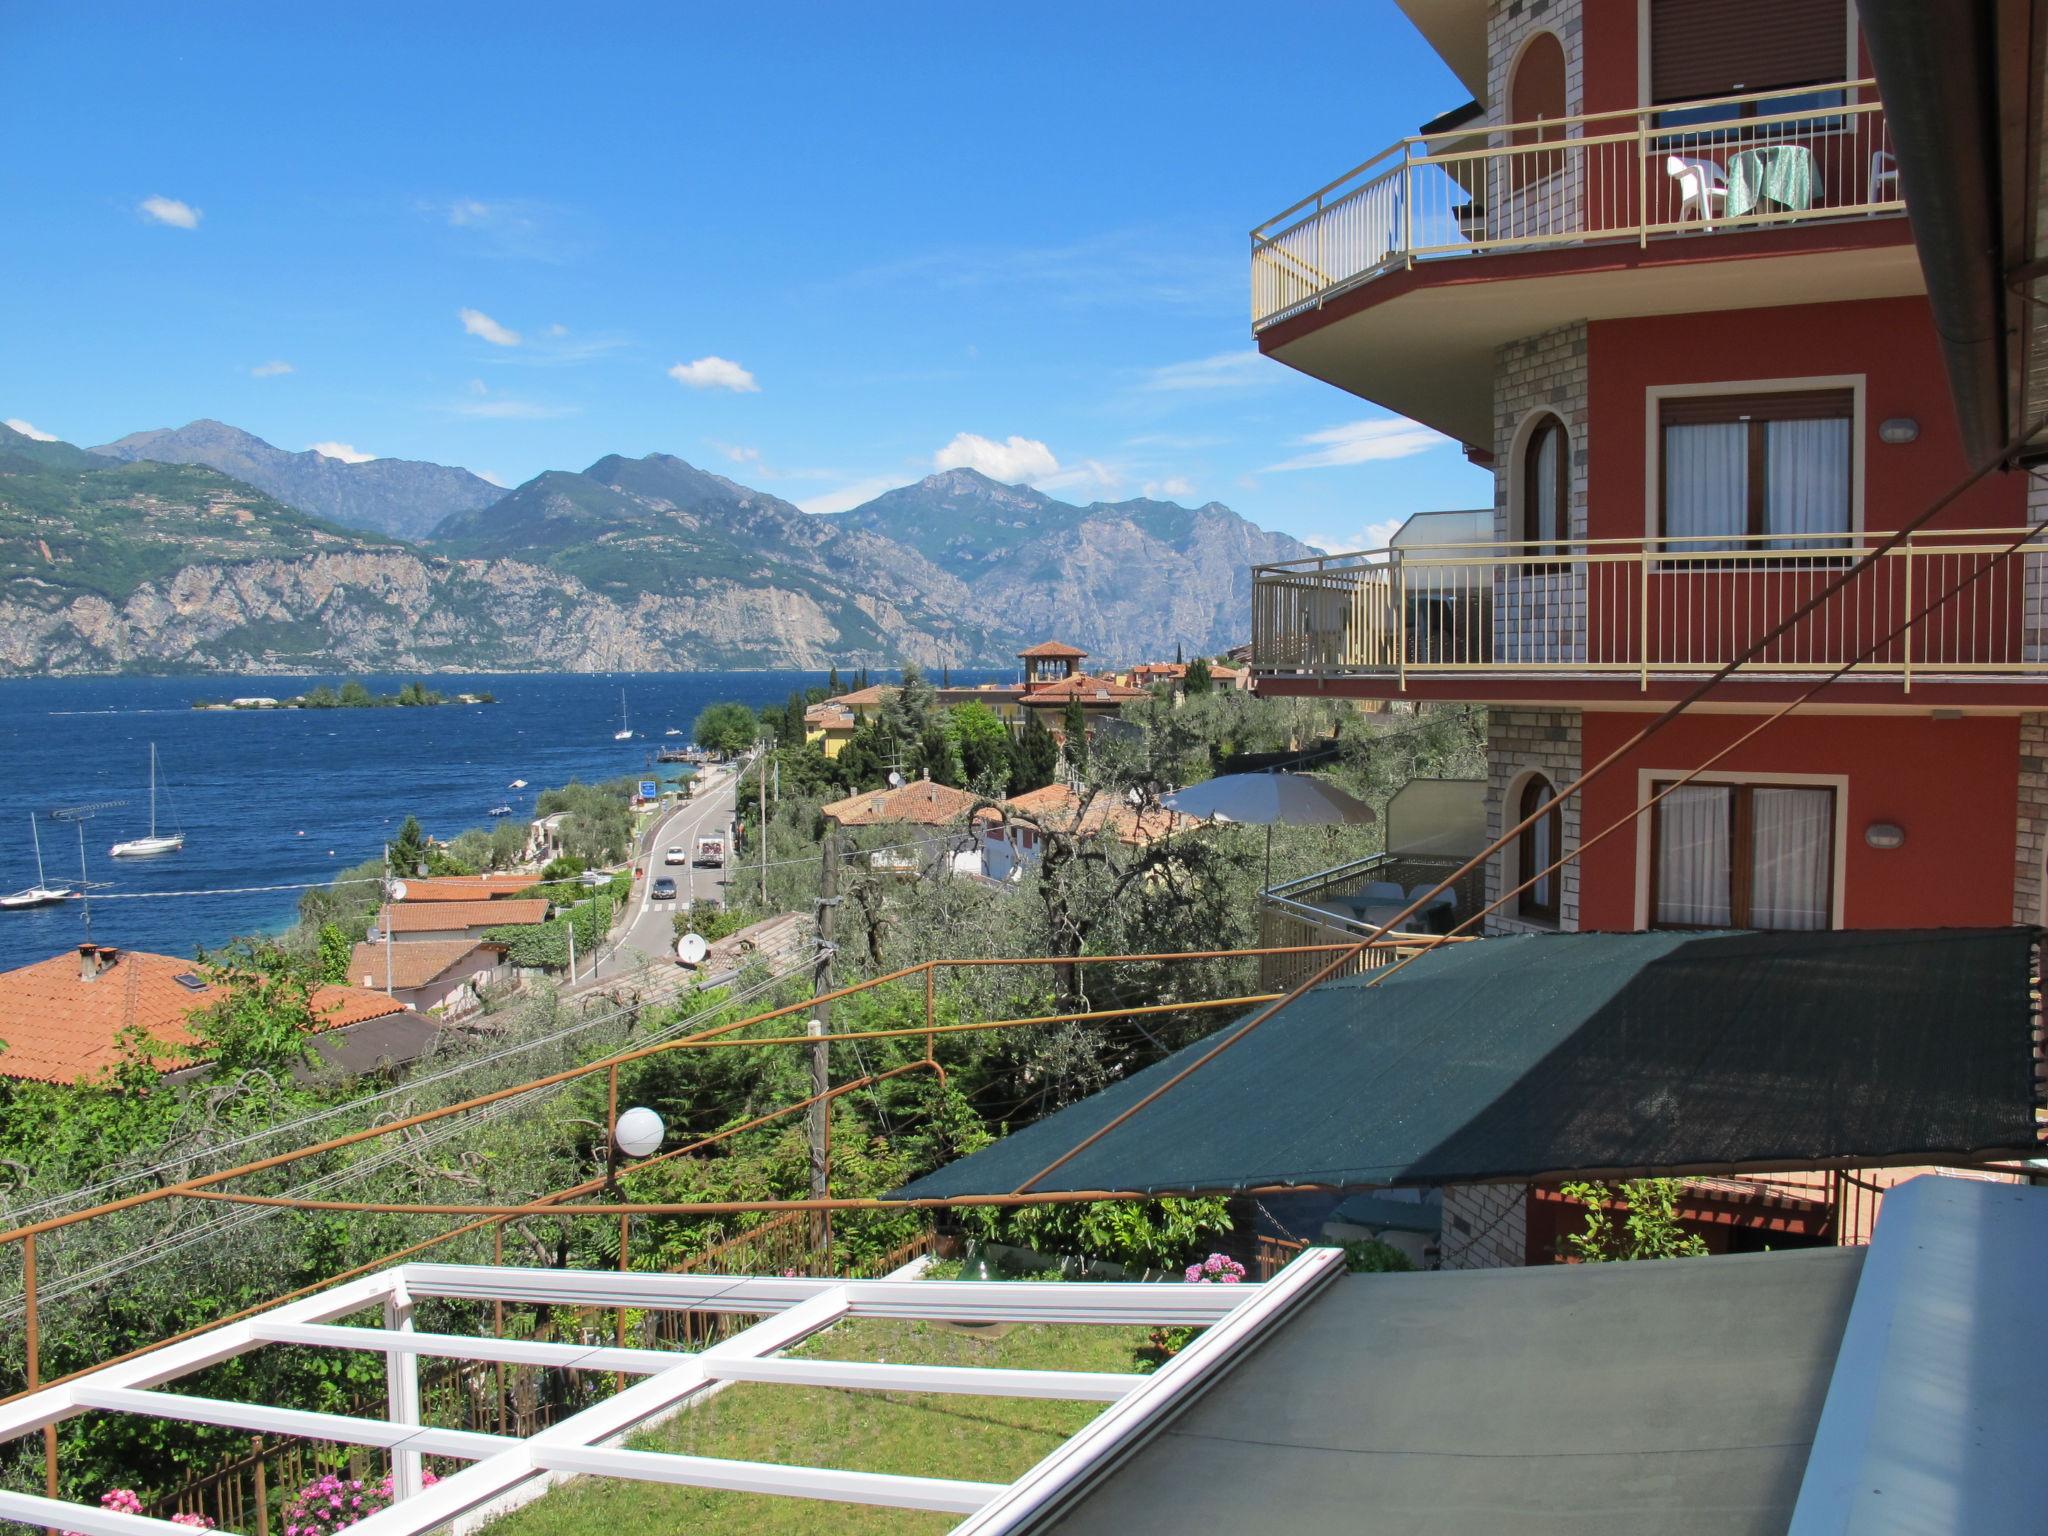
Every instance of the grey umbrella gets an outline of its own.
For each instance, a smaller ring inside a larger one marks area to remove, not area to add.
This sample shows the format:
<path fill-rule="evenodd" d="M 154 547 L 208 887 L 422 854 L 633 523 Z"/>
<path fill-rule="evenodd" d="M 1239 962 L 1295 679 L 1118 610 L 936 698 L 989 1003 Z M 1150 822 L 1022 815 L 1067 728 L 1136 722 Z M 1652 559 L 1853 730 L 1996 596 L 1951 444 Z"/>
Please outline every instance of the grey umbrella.
<path fill-rule="evenodd" d="M 1311 775 L 1281 772 L 1257 772 L 1221 776 L 1162 797 L 1162 804 L 1170 810 L 1199 819 L 1266 825 L 1266 887 L 1271 886 L 1271 830 L 1274 825 L 1365 824 L 1377 820 L 1371 807 L 1327 781 Z"/>

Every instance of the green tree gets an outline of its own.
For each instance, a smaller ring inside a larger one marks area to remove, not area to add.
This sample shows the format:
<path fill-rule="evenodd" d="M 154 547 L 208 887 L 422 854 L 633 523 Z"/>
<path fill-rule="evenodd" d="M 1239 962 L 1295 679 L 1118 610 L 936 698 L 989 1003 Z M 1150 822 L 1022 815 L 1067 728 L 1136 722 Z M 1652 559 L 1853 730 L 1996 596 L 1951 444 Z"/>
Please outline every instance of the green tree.
<path fill-rule="evenodd" d="M 835 697 L 845 691 L 840 678 L 836 664 L 830 668 L 826 690 L 827 697 Z"/>
<path fill-rule="evenodd" d="M 898 744 L 904 746 L 920 743 L 937 709 L 936 690 L 915 665 L 906 665 L 900 684 L 888 693 L 879 715 Z"/>
<path fill-rule="evenodd" d="M 805 701 L 802 692 L 792 690 L 784 707 L 777 735 L 778 741 L 785 746 L 801 746 L 805 739 Z"/>
<path fill-rule="evenodd" d="M 909 764 L 911 778 L 922 775 L 939 784 L 958 787 L 962 777 L 958 753 L 942 716 L 934 714 L 927 722 L 911 756 Z"/>
<path fill-rule="evenodd" d="M 1213 685 L 1212 673 L 1208 659 L 1198 656 L 1194 661 L 1188 664 L 1183 683 L 1183 693 L 1190 698 L 1209 694 Z"/>
<path fill-rule="evenodd" d="M 1053 782 L 1057 773 L 1059 753 L 1058 745 L 1037 710 L 1028 710 L 1022 730 L 1016 739 L 1011 756 L 1010 793 L 1019 794 L 1045 787 Z"/>
<path fill-rule="evenodd" d="M 861 722 L 836 758 L 837 770 L 849 789 L 856 792 L 877 787 L 882 783 L 896 754 L 894 742 L 878 718 Z"/>
<path fill-rule="evenodd" d="M 1001 796 L 1011 776 L 1011 733 L 994 710 L 981 701 L 973 700 L 950 707 L 949 712 L 951 733 L 957 745 L 962 773 L 966 784 L 993 798 Z"/>
<path fill-rule="evenodd" d="M 732 755 L 744 752 L 755 743 L 758 733 L 758 718 L 746 705 L 733 702 L 721 702 L 710 705 L 698 715 L 693 728 L 693 738 L 699 746 L 709 751 Z"/>
<path fill-rule="evenodd" d="M 374 699 L 362 681 L 355 679 L 349 679 L 342 684 L 338 697 L 341 707 L 368 707 L 374 703 Z"/>
<path fill-rule="evenodd" d="M 309 1057 L 307 1039 L 320 1022 L 312 997 L 313 979 L 273 943 L 238 944 L 219 959 L 205 962 L 206 978 L 226 992 L 219 1001 L 191 1013 L 188 1022 L 196 1043 L 188 1048 L 193 1059 L 211 1062 L 216 1073 L 235 1075 L 255 1068 L 276 1076 Z"/>
<path fill-rule="evenodd" d="M 306 693 L 302 700 L 303 707 L 321 709 L 337 707 L 339 700 L 334 690 L 325 683 L 321 683 Z"/>
<path fill-rule="evenodd" d="M 1573 1181 L 1560 1185 L 1561 1194 L 1586 1206 L 1586 1226 L 1579 1232 L 1566 1234 L 1562 1241 L 1567 1252 L 1584 1262 L 1630 1261 L 1706 1255 L 1707 1249 L 1701 1236 L 1683 1227 L 1676 1213 L 1681 1182 L 1668 1178 L 1643 1178 L 1624 1181 L 1617 1190 L 1599 1181 Z M 1617 1203 L 1623 1208 L 1618 1221 L 1614 1207 Z"/>
<path fill-rule="evenodd" d="M 418 875 L 429 862 L 427 839 L 416 817 L 408 815 L 390 846 L 390 864 L 394 875 L 409 879 Z"/>
<path fill-rule="evenodd" d="M 318 979 L 325 983 L 340 983 L 348 978 L 348 966 L 357 937 L 349 931 L 333 923 L 325 923 L 318 928 L 316 966 Z"/>
<path fill-rule="evenodd" d="M 1076 775 L 1085 774 L 1088 766 L 1089 746 L 1086 715 L 1080 700 L 1074 697 L 1068 701 L 1062 713 L 1063 747 L 1068 766 Z"/>

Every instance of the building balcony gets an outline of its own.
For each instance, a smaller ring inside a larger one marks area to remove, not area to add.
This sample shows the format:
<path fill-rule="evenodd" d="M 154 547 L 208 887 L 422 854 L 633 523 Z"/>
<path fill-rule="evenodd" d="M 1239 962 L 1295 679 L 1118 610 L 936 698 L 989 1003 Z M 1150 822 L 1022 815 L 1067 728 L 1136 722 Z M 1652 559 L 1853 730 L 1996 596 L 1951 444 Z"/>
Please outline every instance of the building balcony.
<path fill-rule="evenodd" d="M 1259 893 L 1260 948 L 1269 950 L 1358 943 L 1465 863 L 1464 856 L 1381 853 L 1264 889 Z M 1348 975 L 1389 966 L 1440 936 L 1484 906 L 1484 869 L 1474 869 L 1432 905 L 1350 963 Z M 1261 987 L 1266 990 L 1290 990 L 1304 982 L 1333 959 L 1333 953 L 1311 950 L 1302 953 L 1261 955 Z"/>
<path fill-rule="evenodd" d="M 1484 698 L 1469 685 L 1503 679 L 1574 679 L 1578 688 L 1605 681 L 1624 691 L 1705 677 L 1758 641 L 1889 536 L 1875 533 L 1575 540 L 1564 544 L 1502 543 L 1419 545 L 1324 556 L 1254 568 L 1252 666 L 1261 679 L 1365 679 L 1373 693 Z M 1909 693 L 1919 684 L 2048 682 L 2048 538 L 2012 546 L 2024 529 L 1919 532 L 1879 557 L 1745 664 L 1741 677 L 1804 684 L 1854 661 L 1853 679 L 1877 679 Z"/>
<path fill-rule="evenodd" d="M 1420 262 L 1593 243 L 1705 236 L 1903 212 L 1904 205 L 1883 106 L 1867 78 L 1794 93 L 1776 91 L 1522 123 L 1487 124 L 1405 138 L 1258 226 L 1251 234 L 1252 322 L 1255 331 L 1325 303 L 1331 296 Z"/>

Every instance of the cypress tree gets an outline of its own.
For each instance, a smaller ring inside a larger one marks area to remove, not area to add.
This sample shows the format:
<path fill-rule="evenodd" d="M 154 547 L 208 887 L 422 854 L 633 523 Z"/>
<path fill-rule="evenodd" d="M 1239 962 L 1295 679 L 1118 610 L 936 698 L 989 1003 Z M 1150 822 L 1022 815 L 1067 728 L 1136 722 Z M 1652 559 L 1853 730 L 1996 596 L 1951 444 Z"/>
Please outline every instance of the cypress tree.
<path fill-rule="evenodd" d="M 1023 728 L 1012 744 L 1009 790 L 1014 795 L 1045 787 L 1053 782 L 1058 766 L 1058 747 L 1037 710 L 1028 711 Z"/>
<path fill-rule="evenodd" d="M 1064 754 L 1071 770 L 1077 776 L 1086 772 L 1088 758 L 1088 743 L 1086 717 L 1079 697 L 1069 700 L 1063 712 Z"/>

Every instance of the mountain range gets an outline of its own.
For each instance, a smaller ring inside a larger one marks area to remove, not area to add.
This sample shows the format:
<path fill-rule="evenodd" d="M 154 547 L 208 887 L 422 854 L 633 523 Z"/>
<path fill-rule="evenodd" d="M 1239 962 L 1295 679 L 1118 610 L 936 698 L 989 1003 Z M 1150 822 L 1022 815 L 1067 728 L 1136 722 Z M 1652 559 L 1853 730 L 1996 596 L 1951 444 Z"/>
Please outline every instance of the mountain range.
<path fill-rule="evenodd" d="M 815 514 L 666 454 L 604 457 L 581 472 L 547 471 L 508 493 L 460 468 L 396 459 L 358 463 L 282 450 L 220 422 L 200 421 L 85 450 L 0 429 L 0 673 L 133 671 L 574 670 L 1004 664 L 1031 641 L 1057 636 L 1090 651 L 1100 662 L 1219 650 L 1242 639 L 1249 617 L 1249 565 L 1312 553 L 1292 537 L 1259 529 L 1217 502 L 1193 509 L 1148 499 L 1078 506 L 962 468 L 938 473 L 841 514 Z"/>

